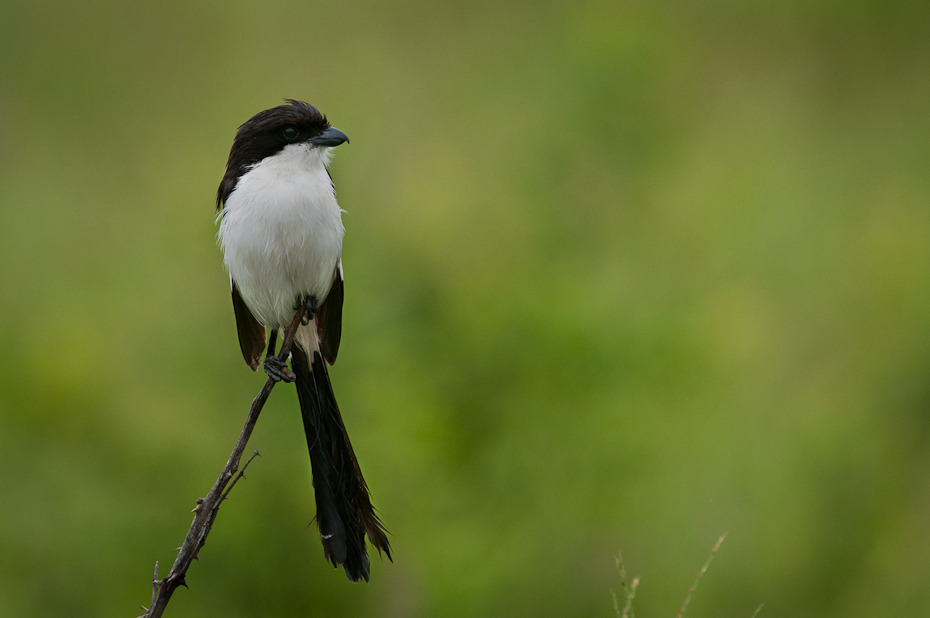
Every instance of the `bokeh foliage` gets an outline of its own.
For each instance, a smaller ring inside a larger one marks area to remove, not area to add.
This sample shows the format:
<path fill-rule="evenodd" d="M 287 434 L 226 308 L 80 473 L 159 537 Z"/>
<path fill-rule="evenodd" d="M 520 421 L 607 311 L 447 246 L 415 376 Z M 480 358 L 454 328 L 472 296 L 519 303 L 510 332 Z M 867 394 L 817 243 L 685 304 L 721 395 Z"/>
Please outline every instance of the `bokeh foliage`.
<path fill-rule="evenodd" d="M 332 376 L 353 440 L 396 551 L 395 564 L 375 562 L 370 585 L 352 585 L 325 564 L 315 531 L 308 465 L 293 393 L 277 388 L 250 445 L 263 453 L 228 503 L 169 615 L 610 616 L 617 549 L 642 582 L 636 596 L 639 616 L 672 616 L 716 537 L 730 535 L 689 609 L 689 616 L 748 616 L 764 601 L 763 616 L 927 615 L 930 611 L 930 208 L 930 44 L 927 3 L 868 0 L 761 2 L 342 2 L 9 2 L 0 7 L 0 450 L 0 616 L 126 616 L 148 601 L 153 562 L 168 566 L 189 523 L 187 511 L 218 474 L 261 381 L 241 363 L 213 225 L 213 198 L 236 125 L 286 96 L 312 101 L 353 139 L 338 151 L 332 169 L 346 217 L 346 309 L 343 348 Z"/>

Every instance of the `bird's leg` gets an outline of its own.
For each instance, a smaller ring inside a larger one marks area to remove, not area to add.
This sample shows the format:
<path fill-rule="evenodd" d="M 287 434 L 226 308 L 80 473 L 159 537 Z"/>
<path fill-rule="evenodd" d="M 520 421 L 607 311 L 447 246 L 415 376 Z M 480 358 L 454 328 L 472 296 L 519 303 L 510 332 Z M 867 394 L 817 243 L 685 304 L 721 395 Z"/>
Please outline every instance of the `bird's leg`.
<path fill-rule="evenodd" d="M 304 297 L 298 297 L 294 306 L 294 310 L 298 310 L 305 305 L 306 311 L 302 319 L 302 324 L 307 325 L 313 320 L 318 309 L 318 302 L 315 295 L 308 295 Z"/>
<path fill-rule="evenodd" d="M 272 329 L 269 338 L 269 342 L 266 356 L 263 362 L 263 367 L 267 375 L 276 382 L 282 380 L 286 382 L 293 382 L 295 379 L 295 375 L 287 366 L 285 361 L 274 354 L 276 345 L 277 335 L 277 329 Z"/>
<path fill-rule="evenodd" d="M 271 330 L 269 338 L 267 350 L 266 354 L 266 358 L 270 357 L 275 355 L 276 342 L 277 342 L 278 329 L 275 328 Z"/>

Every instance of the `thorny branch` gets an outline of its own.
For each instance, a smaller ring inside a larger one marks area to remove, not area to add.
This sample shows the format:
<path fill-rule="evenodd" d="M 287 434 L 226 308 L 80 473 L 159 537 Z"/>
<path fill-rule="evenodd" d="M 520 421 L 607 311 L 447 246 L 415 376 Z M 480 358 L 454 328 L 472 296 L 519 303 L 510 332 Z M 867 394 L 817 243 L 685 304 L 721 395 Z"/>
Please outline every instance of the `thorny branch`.
<path fill-rule="evenodd" d="M 206 497 L 198 499 L 194 510 L 194 518 L 186 537 L 179 549 L 179 553 L 169 574 L 163 579 L 158 579 L 159 563 L 155 564 L 151 608 L 142 607 L 146 612 L 141 618 L 158 618 L 162 615 L 175 589 L 180 586 L 187 586 L 185 579 L 186 573 L 193 560 L 199 560 L 199 551 L 204 545 L 220 506 L 238 480 L 243 477 L 246 468 L 259 453 L 255 451 L 251 457 L 237 474 L 242 456 L 260 413 L 276 382 L 269 377 L 253 402 L 244 427 L 223 470 Z M 278 358 L 286 359 L 291 349 L 296 331 L 303 318 L 306 309 L 301 302 L 297 313 L 285 332 L 284 340 Z"/>

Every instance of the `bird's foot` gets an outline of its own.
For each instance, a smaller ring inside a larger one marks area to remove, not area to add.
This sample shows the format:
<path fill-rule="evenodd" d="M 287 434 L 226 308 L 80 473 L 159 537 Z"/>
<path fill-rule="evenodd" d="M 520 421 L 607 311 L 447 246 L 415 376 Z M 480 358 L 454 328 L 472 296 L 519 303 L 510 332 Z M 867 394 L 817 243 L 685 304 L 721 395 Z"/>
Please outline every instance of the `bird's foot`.
<path fill-rule="evenodd" d="M 264 371 L 274 382 L 283 381 L 288 383 L 293 382 L 296 378 L 295 374 L 288 368 L 285 361 L 276 356 L 266 356 L 263 365 Z"/>
<path fill-rule="evenodd" d="M 295 303 L 294 308 L 295 311 L 300 309 L 301 307 L 305 307 L 306 311 L 301 321 L 303 325 L 307 325 L 313 320 L 318 309 L 318 303 L 315 295 L 306 295 L 308 296 L 298 298 Z"/>

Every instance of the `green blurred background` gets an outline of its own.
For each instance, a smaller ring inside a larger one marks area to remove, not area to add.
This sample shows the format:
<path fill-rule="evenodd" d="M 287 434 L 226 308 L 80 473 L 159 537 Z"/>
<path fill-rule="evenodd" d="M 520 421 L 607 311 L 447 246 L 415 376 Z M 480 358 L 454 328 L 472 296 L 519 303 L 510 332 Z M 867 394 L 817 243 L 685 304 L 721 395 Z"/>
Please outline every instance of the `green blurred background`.
<path fill-rule="evenodd" d="M 0 396 L 0 616 L 135 616 L 148 601 L 154 562 L 166 571 L 190 522 L 189 510 L 218 475 L 262 380 L 242 363 L 214 226 L 214 197 L 236 127 L 254 113 L 292 96 L 317 104 L 353 141 L 337 150 L 332 171 L 346 215 L 344 344 L 332 377 L 353 441 L 396 552 L 394 564 L 374 559 L 371 584 L 354 586 L 325 562 L 315 529 L 308 461 L 293 389 L 276 388 L 249 446 L 263 453 L 224 506 L 200 558 L 169 606 L 169 616 L 613 616 L 611 592 L 621 590 L 614 556 L 622 549 L 628 570 L 642 577 L 635 605 L 639 616 L 673 616 L 719 533 L 729 534 L 687 613 L 695 616 L 772 616 L 930 616 L 930 55 L 930 5 L 877 0 L 758 2 L 430 2 L 7 1 L 0 10 Z"/>

